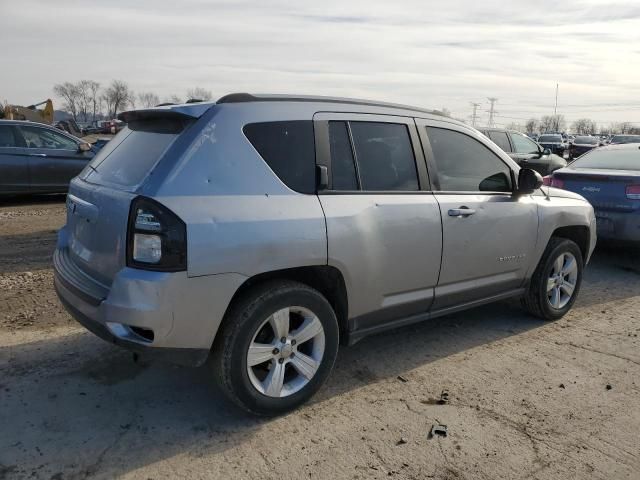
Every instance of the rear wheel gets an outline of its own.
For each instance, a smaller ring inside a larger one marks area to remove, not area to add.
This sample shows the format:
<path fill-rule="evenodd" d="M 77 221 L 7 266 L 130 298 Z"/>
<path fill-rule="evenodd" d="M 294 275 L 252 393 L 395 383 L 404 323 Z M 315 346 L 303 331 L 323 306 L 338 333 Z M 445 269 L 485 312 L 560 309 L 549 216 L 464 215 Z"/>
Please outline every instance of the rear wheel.
<path fill-rule="evenodd" d="M 322 385 L 328 377 L 335 361 L 339 340 L 339 331 L 336 317 L 328 301 L 317 291 L 303 284 L 295 282 L 283 281 L 264 284 L 246 294 L 233 305 L 215 342 L 213 356 L 214 367 L 220 383 L 228 397 L 245 410 L 262 415 L 273 415 L 295 408 L 310 398 Z"/>
<path fill-rule="evenodd" d="M 533 275 L 527 292 L 522 299 L 522 303 L 526 310 L 532 314 L 545 320 L 557 320 L 567 313 L 575 301 L 578 294 L 582 279 L 583 267 L 583 261 L 581 251 L 577 244 L 571 240 L 557 237 L 552 237 Z"/>

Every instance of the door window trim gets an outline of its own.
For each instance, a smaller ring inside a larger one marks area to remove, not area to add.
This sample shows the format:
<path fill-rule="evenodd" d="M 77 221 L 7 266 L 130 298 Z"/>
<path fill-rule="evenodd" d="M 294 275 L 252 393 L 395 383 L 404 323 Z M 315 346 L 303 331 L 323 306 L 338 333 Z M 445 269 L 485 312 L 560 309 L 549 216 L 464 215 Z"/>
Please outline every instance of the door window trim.
<path fill-rule="evenodd" d="M 434 194 L 461 195 L 491 195 L 512 196 L 517 190 L 517 178 L 511 165 L 502 158 L 496 151 L 497 146 L 492 147 L 493 142 L 487 137 L 488 143 L 484 138 L 471 136 L 464 128 L 452 123 L 434 121 L 422 118 L 416 118 L 417 131 L 423 146 L 425 158 L 431 181 L 431 187 Z M 441 190 L 435 158 L 427 133 L 427 127 L 444 129 L 453 131 L 467 136 L 477 141 L 497 157 L 509 170 L 511 179 L 512 192 L 488 191 L 457 191 Z M 505 151 L 501 153 L 507 155 Z"/>
<path fill-rule="evenodd" d="M 316 149 L 316 165 L 326 167 L 328 175 L 328 187 L 324 189 L 317 189 L 317 193 L 325 195 L 406 195 L 431 193 L 431 184 L 423 150 L 414 118 L 401 116 L 372 113 L 351 113 L 319 111 L 314 114 L 313 118 Z M 418 190 L 362 190 L 360 174 L 350 122 L 360 122 L 398 124 L 405 125 L 408 133 L 415 164 L 418 184 Z M 329 132 L 329 121 L 345 122 L 349 136 L 356 175 L 358 190 L 332 190 L 331 158 Z"/>

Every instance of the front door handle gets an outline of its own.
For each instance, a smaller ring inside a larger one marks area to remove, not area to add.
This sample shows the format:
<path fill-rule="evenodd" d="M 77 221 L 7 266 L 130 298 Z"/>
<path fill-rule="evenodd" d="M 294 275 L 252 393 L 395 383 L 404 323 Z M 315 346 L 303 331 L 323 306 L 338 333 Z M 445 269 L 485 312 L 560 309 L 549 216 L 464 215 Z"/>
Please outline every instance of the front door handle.
<path fill-rule="evenodd" d="M 47 154 L 43 153 L 30 153 L 29 156 L 40 157 L 47 157 Z"/>
<path fill-rule="evenodd" d="M 453 209 L 449 209 L 448 211 L 448 215 L 454 217 L 466 217 L 472 215 L 476 213 L 476 211 L 467 207 L 459 207 L 461 208 Z"/>

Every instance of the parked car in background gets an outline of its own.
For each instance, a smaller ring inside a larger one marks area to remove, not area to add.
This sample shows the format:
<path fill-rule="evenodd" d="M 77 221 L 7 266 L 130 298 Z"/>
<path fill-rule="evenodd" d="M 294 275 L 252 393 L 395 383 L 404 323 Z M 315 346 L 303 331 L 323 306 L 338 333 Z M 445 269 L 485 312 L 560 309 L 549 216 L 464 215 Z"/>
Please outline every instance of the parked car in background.
<path fill-rule="evenodd" d="M 555 172 L 544 181 L 554 187 L 578 193 L 583 196 L 593 205 L 597 221 L 597 230 L 599 238 L 640 242 L 640 144 L 623 144 L 607 146 L 592 150 L 562 169 Z"/>
<path fill-rule="evenodd" d="M 640 143 L 640 135 L 613 135 L 610 141 L 609 140 L 609 144 L 623 144 L 636 143 Z"/>
<path fill-rule="evenodd" d="M 525 135 L 518 132 L 504 129 L 494 128 L 481 128 L 480 131 L 494 142 L 522 167 L 531 168 L 537 171 L 543 176 L 547 175 L 552 172 L 567 165 L 566 160 L 544 148 Z"/>
<path fill-rule="evenodd" d="M 65 192 L 68 188 L 70 180 L 78 174 L 94 156 L 96 150 L 91 145 L 52 126 L 25 121 L 0 120 L 0 194 L 50 193 Z"/>
<path fill-rule="evenodd" d="M 65 307 L 81 324 L 104 339 L 133 350 L 193 365 L 202 364 L 211 352 L 213 372 L 229 399 L 251 412 L 270 416 L 292 409 L 309 399 L 324 384 L 332 369 L 340 342 L 351 343 L 371 334 L 505 298 L 519 296 L 528 312 L 548 321 L 560 318 L 571 308 L 579 291 L 583 268 L 596 245 L 594 209 L 579 195 L 553 188 L 550 197 L 541 192 L 542 177 L 531 169 L 521 168 L 501 149 L 468 125 L 418 108 L 349 99 L 233 94 L 211 103 L 168 106 L 121 114 L 129 126 L 97 155 L 90 167 L 72 181 L 67 201 L 67 223 L 60 233 L 54 257 L 55 287 Z"/>
<path fill-rule="evenodd" d="M 599 138 L 594 136 L 577 136 L 569 145 L 569 159 L 574 159 L 591 150 L 598 147 L 603 145 Z"/>
<path fill-rule="evenodd" d="M 548 149 L 553 153 L 562 157 L 564 157 L 565 150 L 567 149 L 567 144 L 562 135 L 560 134 L 543 134 L 538 138 L 538 142 L 543 148 Z"/>

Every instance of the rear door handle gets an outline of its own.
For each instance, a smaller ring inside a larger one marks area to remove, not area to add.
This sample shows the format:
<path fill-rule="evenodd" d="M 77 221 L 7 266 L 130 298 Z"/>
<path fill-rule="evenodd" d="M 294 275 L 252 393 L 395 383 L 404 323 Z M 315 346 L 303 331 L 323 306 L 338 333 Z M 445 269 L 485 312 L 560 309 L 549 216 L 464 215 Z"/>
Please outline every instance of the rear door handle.
<path fill-rule="evenodd" d="M 466 207 L 460 207 L 462 208 L 453 209 L 449 209 L 448 211 L 448 215 L 454 217 L 466 217 L 475 214 L 476 212 L 474 209 L 470 209 Z"/>
<path fill-rule="evenodd" d="M 29 156 L 40 157 L 47 157 L 47 154 L 41 153 L 30 153 Z"/>

